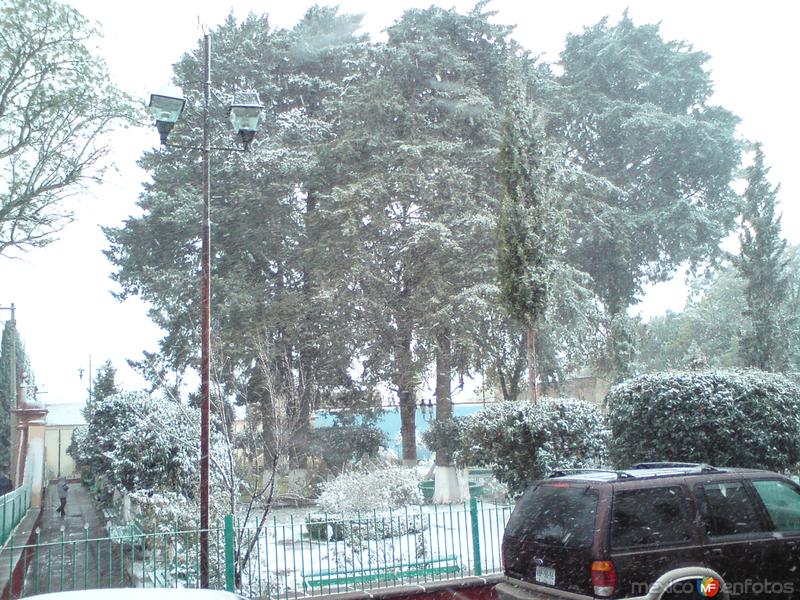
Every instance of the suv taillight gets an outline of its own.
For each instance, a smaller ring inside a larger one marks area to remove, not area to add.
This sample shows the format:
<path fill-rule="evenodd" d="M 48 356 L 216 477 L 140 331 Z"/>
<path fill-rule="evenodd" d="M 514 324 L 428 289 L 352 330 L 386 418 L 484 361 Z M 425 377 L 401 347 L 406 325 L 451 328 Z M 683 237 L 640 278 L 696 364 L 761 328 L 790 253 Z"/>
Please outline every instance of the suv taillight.
<path fill-rule="evenodd" d="M 602 597 L 609 597 L 613 595 L 617 584 L 617 574 L 613 562 L 609 561 L 593 561 L 591 567 L 591 578 L 595 596 Z"/>
<path fill-rule="evenodd" d="M 505 553 L 506 555 L 505 541 L 501 542 L 501 560 L 503 573 L 507 572 L 506 571 L 506 562 Z"/>

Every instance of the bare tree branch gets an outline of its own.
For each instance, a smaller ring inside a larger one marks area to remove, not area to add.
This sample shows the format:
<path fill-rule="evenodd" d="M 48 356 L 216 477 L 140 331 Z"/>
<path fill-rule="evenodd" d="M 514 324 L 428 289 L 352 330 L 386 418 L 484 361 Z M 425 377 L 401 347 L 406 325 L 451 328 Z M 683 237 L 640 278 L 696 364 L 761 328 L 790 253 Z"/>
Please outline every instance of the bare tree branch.
<path fill-rule="evenodd" d="M 48 244 L 73 218 L 72 212 L 65 208 L 65 200 L 80 191 L 87 182 L 102 177 L 109 148 L 109 129 L 133 119 L 133 102 L 109 83 L 103 62 L 91 54 L 85 45 L 96 33 L 78 12 L 53 0 L 10 0 L 11 4 L 0 10 L 0 256 Z"/>

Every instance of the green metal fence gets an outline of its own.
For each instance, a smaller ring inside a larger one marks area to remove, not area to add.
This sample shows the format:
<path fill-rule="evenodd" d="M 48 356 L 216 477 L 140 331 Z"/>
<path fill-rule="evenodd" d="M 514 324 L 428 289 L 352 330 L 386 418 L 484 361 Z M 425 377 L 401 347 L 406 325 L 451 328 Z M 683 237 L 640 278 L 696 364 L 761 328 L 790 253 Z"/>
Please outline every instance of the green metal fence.
<path fill-rule="evenodd" d="M 253 528 L 238 529 L 242 536 L 241 549 L 253 548 L 250 558 L 240 566 L 235 589 L 247 597 L 288 598 L 297 595 L 326 594 L 493 573 L 501 570 L 500 545 L 504 528 L 511 512 L 512 506 L 473 501 L 459 505 L 416 507 L 382 513 L 359 514 L 347 517 L 332 517 L 298 522 L 293 519 L 287 524 L 280 525 L 275 521 L 255 539 Z"/>
<path fill-rule="evenodd" d="M 19 524 L 30 506 L 31 498 L 30 485 L 25 485 L 0 497 L 0 545 L 5 544 L 14 528 Z"/>
<path fill-rule="evenodd" d="M 415 507 L 383 513 L 357 514 L 346 517 L 322 515 L 311 519 L 289 519 L 289 523 L 279 523 L 275 516 L 256 535 L 256 528 L 227 517 L 224 526 L 209 530 L 209 579 L 212 588 L 236 591 L 246 597 L 279 599 L 305 595 L 309 596 L 494 573 L 501 570 L 500 541 L 512 507 L 473 500 L 463 505 Z M 142 587 L 197 587 L 199 576 L 199 536 L 197 531 L 174 531 L 145 534 L 129 528 L 113 528 L 110 538 L 88 539 L 88 527 L 82 537 L 64 533 L 58 542 L 31 545 L 22 553 L 26 577 L 21 596 L 54 591 L 133 586 Z M 0 560 L 12 560 L 1 553 Z"/>

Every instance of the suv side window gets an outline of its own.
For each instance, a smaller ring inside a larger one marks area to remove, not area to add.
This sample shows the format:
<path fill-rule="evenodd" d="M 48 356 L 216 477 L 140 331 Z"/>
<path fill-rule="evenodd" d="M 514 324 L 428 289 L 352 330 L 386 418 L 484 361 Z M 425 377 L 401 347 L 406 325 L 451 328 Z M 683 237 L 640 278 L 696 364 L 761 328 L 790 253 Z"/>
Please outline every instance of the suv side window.
<path fill-rule="evenodd" d="M 611 546 L 615 549 L 636 546 L 658 544 L 672 544 L 690 541 L 692 537 L 691 520 L 684 493 L 680 486 L 649 488 L 634 490 L 618 490 L 614 493 L 611 522 Z"/>
<path fill-rule="evenodd" d="M 699 487 L 703 490 L 702 514 L 704 521 L 706 534 L 711 538 L 765 531 L 764 526 L 757 509 L 743 482 L 702 483 Z"/>
<path fill-rule="evenodd" d="M 753 484 L 765 506 L 776 530 L 782 532 L 793 532 L 800 531 L 800 492 L 795 488 L 784 481 L 776 480 L 754 480 Z"/>

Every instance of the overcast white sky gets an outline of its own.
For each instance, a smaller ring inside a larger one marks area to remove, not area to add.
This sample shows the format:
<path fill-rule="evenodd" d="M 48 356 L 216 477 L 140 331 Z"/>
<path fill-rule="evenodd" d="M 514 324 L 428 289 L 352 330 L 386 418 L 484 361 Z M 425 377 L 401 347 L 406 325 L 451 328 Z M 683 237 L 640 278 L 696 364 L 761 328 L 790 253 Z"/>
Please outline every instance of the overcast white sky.
<path fill-rule="evenodd" d="M 800 2 L 779 0 L 558 0 L 548 1 L 496 0 L 491 4 L 498 22 L 516 25 L 515 38 L 530 50 L 555 60 L 567 35 L 595 23 L 606 14 L 616 21 L 627 6 L 635 23 L 660 22 L 664 38 L 683 39 L 710 54 L 716 101 L 741 116 L 740 134 L 763 143 L 773 182 L 780 183 L 785 236 L 793 243 L 800 243 L 800 208 L 795 201 L 800 193 L 800 177 L 796 147 L 800 134 L 797 117 L 800 38 L 795 31 L 800 15 Z M 126 366 L 126 358 L 139 359 L 143 350 L 156 350 L 160 332 L 148 321 L 142 304 L 132 299 L 122 304 L 112 298 L 111 268 L 100 251 L 107 246 L 99 226 L 116 225 L 136 211 L 135 204 L 143 174 L 134 163 L 143 151 L 157 144 L 157 133 L 150 129 L 114 133 L 116 171 L 108 174 L 104 183 L 82 196 L 77 206 L 78 221 L 67 228 L 58 242 L 13 261 L 0 257 L 0 306 L 16 303 L 18 325 L 31 357 L 39 388 L 49 392 L 40 398 L 46 402 L 73 402 L 86 399 L 87 375 L 79 380 L 78 369 L 88 370 L 90 356 L 95 369 L 103 360 L 112 359 L 123 385 L 138 387 L 141 382 Z M 101 26 L 105 36 L 98 44 L 98 51 L 107 61 L 112 79 L 122 88 L 142 100 L 171 79 L 171 67 L 185 50 L 194 47 L 201 34 L 199 22 L 212 28 L 222 21 L 232 7 L 238 18 L 250 12 L 269 13 L 274 26 L 291 27 L 313 3 L 305 0 L 286 2 L 243 0 L 232 1 L 142 0 L 135 2 L 110 2 L 106 0 L 72 0 L 68 2 Z M 376 35 L 407 8 L 436 4 L 466 12 L 475 4 L 471 1 L 397 1 L 343 0 L 337 3 L 344 12 L 364 13 L 364 29 Z M 682 286 L 665 284 L 648 295 L 643 314 L 650 315 L 683 307 Z M 8 311 L 0 311 L 0 321 L 8 318 Z"/>

